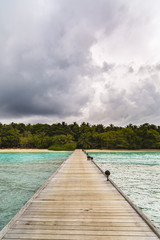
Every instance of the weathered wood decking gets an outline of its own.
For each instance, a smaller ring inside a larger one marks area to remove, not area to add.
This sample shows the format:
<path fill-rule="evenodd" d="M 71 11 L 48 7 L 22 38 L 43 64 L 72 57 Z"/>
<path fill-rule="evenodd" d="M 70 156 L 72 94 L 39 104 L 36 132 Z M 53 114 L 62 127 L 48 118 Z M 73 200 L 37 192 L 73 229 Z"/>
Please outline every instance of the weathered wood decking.
<path fill-rule="evenodd" d="M 17 215 L 1 232 L 0 239 L 27 239 L 38 239 L 77 240 L 154 240 L 159 239 L 156 235 L 123 197 L 114 187 L 110 182 L 107 182 L 105 177 L 95 165 L 91 161 L 87 161 L 86 155 L 80 150 L 76 150 L 61 167 L 36 194 Z"/>

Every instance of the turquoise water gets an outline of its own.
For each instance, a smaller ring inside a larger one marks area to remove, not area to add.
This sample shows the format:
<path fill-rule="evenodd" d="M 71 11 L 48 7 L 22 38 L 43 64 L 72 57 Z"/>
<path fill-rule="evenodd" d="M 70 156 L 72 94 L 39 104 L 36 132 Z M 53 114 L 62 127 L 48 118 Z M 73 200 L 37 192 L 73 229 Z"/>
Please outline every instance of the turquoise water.
<path fill-rule="evenodd" d="M 5 226 L 22 207 L 33 195 L 38 189 L 56 170 L 62 163 L 71 153 L 66 152 L 61 153 L 0 153 L 0 230 Z"/>
<path fill-rule="evenodd" d="M 103 171 L 108 170 L 112 173 L 110 177 L 122 190 L 144 213 L 153 223 L 155 225 L 160 228 L 160 152 L 148 153 L 122 153 L 116 152 L 118 153 L 88 153 L 93 157 L 94 161 L 98 164 Z"/>

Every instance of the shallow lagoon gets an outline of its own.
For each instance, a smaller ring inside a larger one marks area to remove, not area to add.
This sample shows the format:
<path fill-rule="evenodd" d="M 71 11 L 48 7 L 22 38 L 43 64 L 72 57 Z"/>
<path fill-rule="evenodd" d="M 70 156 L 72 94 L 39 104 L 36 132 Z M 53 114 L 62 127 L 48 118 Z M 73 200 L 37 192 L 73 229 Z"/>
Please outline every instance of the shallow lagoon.
<path fill-rule="evenodd" d="M 33 195 L 38 189 L 56 170 L 62 163 L 71 153 L 66 152 L 60 153 L 56 153 L 0 153 L 0 230 L 5 226 L 22 207 Z"/>
<path fill-rule="evenodd" d="M 111 174 L 111 178 L 122 190 L 126 194 L 145 214 L 159 229 L 160 227 L 160 152 L 149 153 L 145 153 L 137 152 L 139 153 L 125 152 L 121 153 L 117 152 L 118 153 L 88 153 L 93 157 L 95 162 L 104 170 L 110 170 Z"/>

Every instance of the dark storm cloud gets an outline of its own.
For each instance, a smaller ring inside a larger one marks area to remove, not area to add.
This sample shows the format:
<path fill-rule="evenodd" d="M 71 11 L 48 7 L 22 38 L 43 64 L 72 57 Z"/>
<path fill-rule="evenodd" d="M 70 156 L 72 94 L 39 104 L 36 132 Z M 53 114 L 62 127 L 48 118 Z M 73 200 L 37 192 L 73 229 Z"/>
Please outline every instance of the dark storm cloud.
<path fill-rule="evenodd" d="M 1 7 L 8 10 L 8 14 L 2 13 L 1 18 L 2 34 L 0 40 L 1 45 L 0 78 L 1 83 L 0 94 L 0 112 L 1 118 L 40 115 L 55 115 L 62 117 L 71 115 L 75 116 L 80 114 L 81 108 L 85 106 L 89 100 L 92 93 L 90 84 L 85 77 L 91 74 L 90 69 L 92 69 L 90 48 L 96 40 L 95 35 L 96 31 L 103 29 L 109 34 L 112 29 L 118 20 L 113 17 L 113 12 L 122 12 L 114 7 L 113 1 L 106 1 L 102 0 L 98 1 L 75 1 L 71 0 L 65 1 L 47 1 L 44 3 L 48 6 L 47 15 L 43 11 L 43 1 L 35 1 L 32 6 L 33 1 L 21 1 L 15 0 L 11 9 L 11 2 L 7 0 L 1 2 Z M 105 71 L 113 66 L 104 64 Z"/>

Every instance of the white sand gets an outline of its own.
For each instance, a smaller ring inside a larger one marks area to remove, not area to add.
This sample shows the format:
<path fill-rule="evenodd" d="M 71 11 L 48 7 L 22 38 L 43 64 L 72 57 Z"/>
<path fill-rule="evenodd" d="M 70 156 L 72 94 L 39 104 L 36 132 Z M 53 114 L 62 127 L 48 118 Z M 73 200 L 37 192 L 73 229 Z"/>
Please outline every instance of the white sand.
<path fill-rule="evenodd" d="M 87 150 L 87 149 L 84 151 L 91 152 L 160 152 L 160 149 L 147 149 L 133 150 L 124 150 L 126 149 L 122 150 L 107 150 L 103 149 L 105 150 L 95 149 L 91 149 Z"/>
<path fill-rule="evenodd" d="M 16 149 L 12 148 L 14 149 L 0 149 L 0 153 L 24 153 L 22 152 L 28 153 L 32 153 L 36 152 L 40 153 L 45 152 L 68 152 L 66 151 L 54 151 L 46 149 L 22 149 L 14 148 Z"/>

